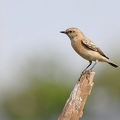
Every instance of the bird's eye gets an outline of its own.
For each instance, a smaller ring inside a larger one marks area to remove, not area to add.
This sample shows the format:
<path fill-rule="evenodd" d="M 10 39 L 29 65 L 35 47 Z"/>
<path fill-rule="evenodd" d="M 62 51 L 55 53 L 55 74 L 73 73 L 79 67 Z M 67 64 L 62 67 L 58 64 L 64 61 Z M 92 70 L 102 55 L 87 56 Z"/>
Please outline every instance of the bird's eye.
<path fill-rule="evenodd" d="M 68 32 L 72 33 L 72 31 L 70 31 Z"/>

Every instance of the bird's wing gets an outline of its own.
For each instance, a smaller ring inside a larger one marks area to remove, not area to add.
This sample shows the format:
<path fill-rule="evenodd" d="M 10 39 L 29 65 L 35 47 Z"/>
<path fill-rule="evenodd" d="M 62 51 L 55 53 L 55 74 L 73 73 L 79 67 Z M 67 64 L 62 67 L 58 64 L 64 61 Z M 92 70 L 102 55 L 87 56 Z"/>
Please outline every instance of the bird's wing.
<path fill-rule="evenodd" d="M 102 51 L 102 50 L 91 41 L 88 39 L 83 39 L 82 41 L 83 45 L 84 45 L 89 49 L 97 52 L 108 59 L 109 59 Z"/>

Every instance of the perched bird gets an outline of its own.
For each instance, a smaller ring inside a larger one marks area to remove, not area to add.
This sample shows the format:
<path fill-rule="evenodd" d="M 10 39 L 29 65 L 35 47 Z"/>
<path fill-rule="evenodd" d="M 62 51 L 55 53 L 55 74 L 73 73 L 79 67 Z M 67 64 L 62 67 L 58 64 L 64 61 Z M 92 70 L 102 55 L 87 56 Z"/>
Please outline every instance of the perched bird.
<path fill-rule="evenodd" d="M 95 66 L 97 62 L 106 62 L 112 66 L 116 68 L 117 67 L 119 66 L 117 65 L 109 60 L 109 59 L 102 51 L 99 47 L 95 45 L 96 44 L 92 42 L 92 41 L 85 37 L 85 36 L 79 29 L 75 28 L 70 28 L 64 31 L 59 32 L 61 33 L 64 33 L 65 34 L 70 38 L 71 42 L 71 44 L 73 48 L 80 56 L 89 61 L 89 65 L 84 69 L 82 73 L 84 73 L 88 67 L 92 64 L 92 61 L 95 61 L 95 64 L 91 67 L 92 68 L 88 70 L 91 71 L 92 71 L 93 67 Z"/>

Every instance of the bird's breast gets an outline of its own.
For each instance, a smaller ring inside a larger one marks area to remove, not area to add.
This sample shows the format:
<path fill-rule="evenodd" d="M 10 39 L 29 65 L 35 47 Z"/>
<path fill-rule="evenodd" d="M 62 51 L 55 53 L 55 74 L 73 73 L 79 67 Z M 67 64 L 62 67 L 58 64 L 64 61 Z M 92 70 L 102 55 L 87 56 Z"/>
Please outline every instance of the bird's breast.
<path fill-rule="evenodd" d="M 86 59 L 87 59 L 85 53 L 86 55 L 86 50 L 82 44 L 81 41 L 74 41 L 76 42 L 71 42 L 71 44 L 74 50 L 82 57 Z"/>

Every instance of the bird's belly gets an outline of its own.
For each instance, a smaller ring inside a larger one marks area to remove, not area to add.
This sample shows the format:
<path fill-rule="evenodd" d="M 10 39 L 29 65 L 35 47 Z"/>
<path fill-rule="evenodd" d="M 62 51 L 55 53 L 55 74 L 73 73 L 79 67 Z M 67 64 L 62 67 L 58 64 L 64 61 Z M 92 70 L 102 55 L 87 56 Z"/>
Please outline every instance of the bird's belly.
<path fill-rule="evenodd" d="M 98 60 L 99 61 L 103 61 L 103 58 L 98 52 L 89 50 L 85 50 L 79 49 L 80 50 L 75 50 L 80 56 L 89 61 L 94 61 Z"/>
<path fill-rule="evenodd" d="M 79 50 L 79 52 L 77 52 L 80 56 L 87 60 L 92 61 L 96 61 L 96 57 L 90 52 L 89 51 L 85 51 Z"/>

